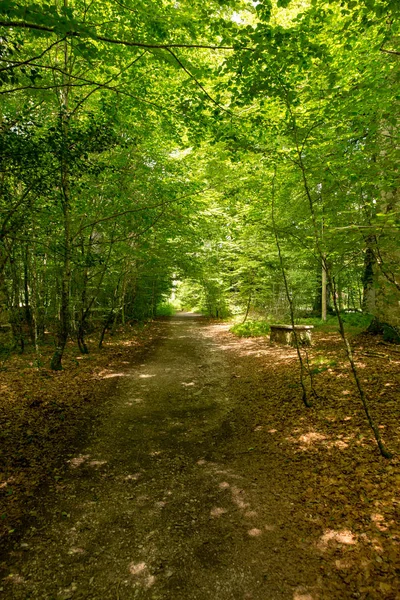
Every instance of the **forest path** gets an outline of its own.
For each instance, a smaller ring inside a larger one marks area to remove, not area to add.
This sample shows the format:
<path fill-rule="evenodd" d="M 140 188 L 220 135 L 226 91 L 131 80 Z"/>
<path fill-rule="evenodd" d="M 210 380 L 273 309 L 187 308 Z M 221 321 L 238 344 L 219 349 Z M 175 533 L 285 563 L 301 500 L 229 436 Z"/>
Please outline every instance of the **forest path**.
<path fill-rule="evenodd" d="M 318 569 L 318 559 L 303 554 L 298 527 L 291 522 L 296 499 L 290 480 L 286 481 L 287 491 L 281 489 L 273 474 L 284 468 L 284 457 L 275 451 L 269 456 L 249 457 L 248 439 L 240 434 L 235 418 L 240 401 L 230 384 L 241 365 L 230 362 L 216 334 L 218 327 L 192 315 L 180 315 L 164 322 L 162 335 L 140 365 L 127 366 L 125 371 L 112 374 L 118 381 L 113 397 L 107 402 L 105 415 L 83 452 L 70 460 L 68 473 L 59 483 L 57 494 L 48 494 L 35 527 L 28 530 L 13 558 L 12 576 L 3 585 L 4 598 L 54 600 L 80 599 L 91 600 L 165 599 L 172 600 L 275 600 L 311 600 Z"/>

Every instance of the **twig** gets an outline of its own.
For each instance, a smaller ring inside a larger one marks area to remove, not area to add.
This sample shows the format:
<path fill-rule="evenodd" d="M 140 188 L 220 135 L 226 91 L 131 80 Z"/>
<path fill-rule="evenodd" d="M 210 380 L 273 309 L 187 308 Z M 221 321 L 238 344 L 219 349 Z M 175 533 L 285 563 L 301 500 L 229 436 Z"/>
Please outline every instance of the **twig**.
<path fill-rule="evenodd" d="M 390 359 L 391 358 L 389 355 L 381 353 L 373 352 L 361 352 L 360 355 L 370 357 L 374 357 Z"/>

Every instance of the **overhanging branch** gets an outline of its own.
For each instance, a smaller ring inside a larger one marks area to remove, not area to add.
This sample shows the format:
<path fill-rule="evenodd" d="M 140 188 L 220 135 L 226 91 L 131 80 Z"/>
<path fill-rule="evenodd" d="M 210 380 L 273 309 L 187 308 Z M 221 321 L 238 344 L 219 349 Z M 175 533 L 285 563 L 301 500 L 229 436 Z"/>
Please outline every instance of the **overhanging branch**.
<path fill-rule="evenodd" d="M 163 49 L 167 50 L 171 48 L 203 49 L 216 50 L 233 50 L 238 49 L 232 46 L 224 46 L 201 44 L 172 43 L 168 44 L 156 44 L 123 40 L 100 35 L 93 33 L 88 33 L 77 31 L 58 32 L 56 28 L 26 21 L 10 21 L 0 20 L 0 26 L 8 28 L 28 29 L 33 30 L 56 34 L 58 33 L 66 37 L 87 38 L 98 41 L 102 41 L 110 44 L 149 49 Z M 245 47 L 240 47 L 239 49 L 250 49 Z"/>

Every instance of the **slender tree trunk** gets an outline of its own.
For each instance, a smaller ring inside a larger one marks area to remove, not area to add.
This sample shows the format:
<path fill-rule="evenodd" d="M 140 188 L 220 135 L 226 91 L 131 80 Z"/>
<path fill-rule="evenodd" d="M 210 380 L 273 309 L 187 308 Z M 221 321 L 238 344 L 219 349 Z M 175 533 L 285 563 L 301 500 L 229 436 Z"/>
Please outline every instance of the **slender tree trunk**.
<path fill-rule="evenodd" d="M 126 296 L 127 280 L 127 276 L 126 271 L 124 271 L 122 287 L 121 300 L 120 307 L 121 305 L 121 322 L 124 327 L 126 323 L 125 298 Z"/>
<path fill-rule="evenodd" d="M 68 103 L 69 86 L 68 67 L 68 45 L 65 41 L 64 48 L 64 70 L 60 112 L 62 136 L 61 161 L 61 203 L 63 218 L 63 241 L 64 245 L 63 262 L 61 281 L 60 317 L 56 345 L 56 349 L 51 361 L 51 368 L 54 370 L 62 370 L 62 359 L 66 344 L 68 339 L 70 327 L 70 292 L 71 270 L 71 209 L 70 186 L 70 175 L 68 151 L 68 134 L 69 126 Z M 67 9 L 68 4 L 67 0 L 64 0 L 64 5 Z"/>
<path fill-rule="evenodd" d="M 376 260 L 372 245 L 374 242 L 374 236 L 369 236 L 366 240 L 366 248 L 364 256 L 364 271 L 362 281 L 363 285 L 362 308 L 362 312 L 370 314 L 374 314 L 375 310 L 375 278 L 374 269 L 376 264 Z"/>
<path fill-rule="evenodd" d="M 27 244 L 25 248 L 24 261 L 24 297 L 25 317 L 28 328 L 30 338 L 33 346 L 35 345 L 35 339 L 34 324 L 33 322 L 31 301 L 29 287 L 29 249 Z"/>
<path fill-rule="evenodd" d="M 57 336 L 57 342 L 56 349 L 51 362 L 51 368 L 54 370 L 62 370 L 62 359 L 65 347 L 68 339 L 70 327 L 70 291 L 71 269 L 71 240 L 70 231 L 71 223 L 69 173 L 67 162 L 63 157 L 62 164 L 62 205 L 63 219 L 64 241 L 64 249 L 63 266 L 61 282 L 60 313 L 59 328 Z"/>
<path fill-rule="evenodd" d="M 297 125 L 293 116 L 293 124 L 295 136 L 298 162 L 301 172 L 304 188 L 308 202 L 313 225 L 316 248 L 320 256 L 326 272 L 328 282 L 331 287 L 335 309 L 338 321 L 340 333 L 345 347 L 347 356 L 351 369 L 359 394 L 368 422 L 374 434 L 379 449 L 382 456 L 386 458 L 391 458 L 392 454 L 387 449 L 381 437 L 379 429 L 376 425 L 371 413 L 368 401 L 362 386 L 354 360 L 351 348 L 345 332 L 343 320 L 338 307 L 336 296 L 336 289 L 334 279 L 328 267 L 325 253 L 321 245 L 315 210 L 314 203 L 309 186 L 305 166 L 303 160 L 302 150 L 299 145 L 297 137 Z"/>
<path fill-rule="evenodd" d="M 32 292 L 31 296 L 32 316 L 34 339 L 33 341 L 36 355 L 37 366 L 40 366 L 40 353 L 38 340 L 39 334 L 39 329 L 38 322 L 39 324 L 38 309 L 39 304 L 38 285 L 38 277 L 36 255 L 34 247 L 33 251 L 32 274 Z"/>
<path fill-rule="evenodd" d="M 85 332 L 86 318 L 88 314 L 87 305 L 87 290 L 89 270 L 88 266 L 86 263 L 87 259 L 85 253 L 84 240 L 81 238 L 82 261 L 84 265 L 83 273 L 82 286 L 80 301 L 79 315 L 77 329 L 77 340 L 79 349 L 82 354 L 90 354 L 85 340 Z M 88 252 L 90 253 L 91 245 L 91 236 L 89 242 L 89 248 Z"/>
<path fill-rule="evenodd" d="M 246 312 L 242 323 L 243 325 L 246 321 L 248 317 L 251 305 L 252 293 L 251 291 L 249 294 L 246 310 Z"/>
<path fill-rule="evenodd" d="M 344 307 L 343 298 L 342 279 L 341 275 L 339 273 L 337 280 L 337 290 L 338 302 L 339 312 L 343 312 Z"/>
<path fill-rule="evenodd" d="M 324 261 L 322 261 L 321 285 L 322 286 L 321 301 L 321 317 L 322 321 L 326 321 L 327 319 L 327 276 Z"/>
<path fill-rule="evenodd" d="M 300 383 L 302 390 L 302 399 L 306 407 L 310 408 L 312 405 L 308 397 L 305 381 L 307 374 L 307 370 L 305 366 L 301 352 L 299 339 L 295 327 L 294 310 L 292 297 L 290 291 L 285 268 L 277 229 L 275 219 L 274 205 L 275 201 L 275 190 L 276 168 L 275 169 L 272 184 L 272 193 L 271 216 L 272 223 L 279 259 L 282 276 L 287 300 L 289 305 L 291 322 L 297 355 L 298 356 L 299 364 Z M 310 376 L 311 388 L 312 393 L 315 395 L 311 374 L 309 370 L 308 372 Z"/>
<path fill-rule="evenodd" d="M 114 320 L 114 309 L 112 308 L 108 314 L 104 322 L 102 330 L 100 336 L 98 347 L 101 349 L 103 344 L 104 338 L 107 330 L 112 324 Z"/>

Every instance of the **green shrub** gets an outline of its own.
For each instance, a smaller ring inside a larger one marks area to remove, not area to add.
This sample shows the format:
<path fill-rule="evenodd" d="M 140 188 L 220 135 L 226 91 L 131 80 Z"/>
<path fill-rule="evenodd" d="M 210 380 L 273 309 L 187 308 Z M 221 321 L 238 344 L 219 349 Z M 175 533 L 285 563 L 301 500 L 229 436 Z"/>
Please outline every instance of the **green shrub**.
<path fill-rule="evenodd" d="M 268 334 L 270 330 L 270 326 L 267 322 L 263 321 L 246 321 L 245 323 L 233 325 L 230 329 L 230 331 L 239 337 L 253 337 L 264 336 Z"/>
<path fill-rule="evenodd" d="M 392 326 L 388 324 L 383 324 L 383 337 L 384 341 L 385 341 L 396 344 L 400 344 L 400 333 L 399 328 Z"/>
<path fill-rule="evenodd" d="M 176 310 L 172 303 L 162 303 L 157 306 L 156 311 L 156 316 L 159 317 L 172 316 L 175 314 Z"/>
<path fill-rule="evenodd" d="M 342 313 L 342 317 L 345 324 L 355 327 L 358 327 L 364 329 L 368 328 L 373 318 L 372 315 L 357 312 L 351 313 L 346 312 Z"/>

